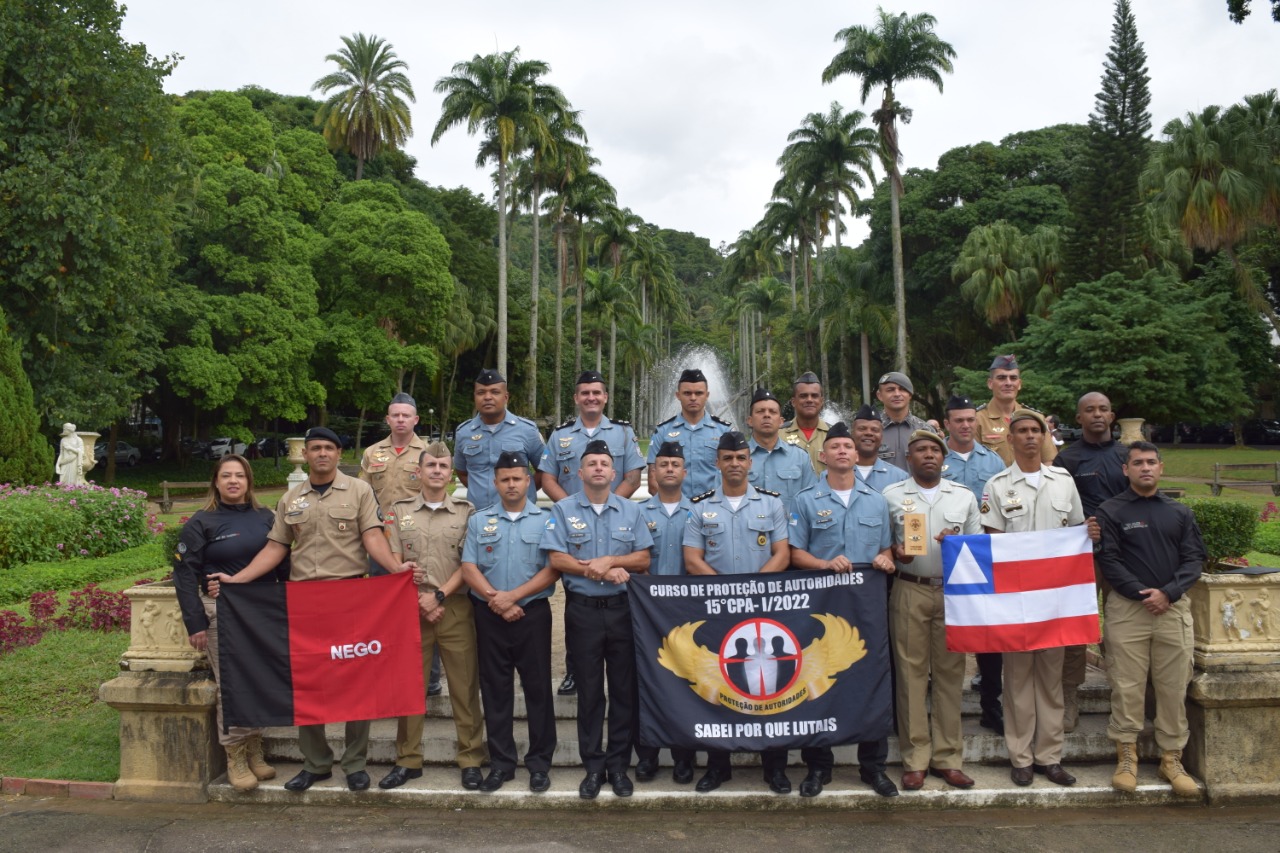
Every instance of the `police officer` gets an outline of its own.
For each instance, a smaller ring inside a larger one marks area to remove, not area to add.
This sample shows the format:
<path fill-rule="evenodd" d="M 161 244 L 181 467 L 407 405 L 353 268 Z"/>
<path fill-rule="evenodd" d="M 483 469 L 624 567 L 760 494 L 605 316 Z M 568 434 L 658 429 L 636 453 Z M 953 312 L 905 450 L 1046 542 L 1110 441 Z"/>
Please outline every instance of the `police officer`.
<path fill-rule="evenodd" d="M 826 473 L 821 483 L 799 495 L 791 520 L 789 541 L 791 565 L 797 569 L 848 572 L 857 564 L 869 564 L 878 571 L 865 573 L 863 591 L 877 602 L 885 600 L 887 576 L 895 568 L 891 556 L 892 531 L 886 501 L 864 483 L 857 482 L 854 472 L 854 441 L 846 424 L 838 422 L 830 427 L 821 454 Z M 888 750 L 888 738 L 858 743 L 859 778 L 881 796 L 894 797 L 899 792 L 885 772 Z M 831 780 L 834 757 L 830 747 L 807 747 L 800 754 L 809 771 L 799 787 L 801 797 L 816 797 Z M 887 630 L 882 637 L 870 638 L 873 645 L 889 646 Z"/>
<path fill-rule="evenodd" d="M 515 672 L 519 674 L 527 711 L 530 744 L 524 759 L 531 791 L 539 793 L 550 789 L 549 771 L 557 739 L 551 680 L 551 612 L 548 599 L 557 576 L 550 568 L 542 539 L 549 515 L 528 498 L 529 462 L 522 452 L 506 451 L 499 455 L 494 468 L 494 487 L 501 501 L 469 518 L 461 559 L 462 576 L 469 587 L 475 620 L 480 682 L 491 765 L 489 773 L 478 788 L 491 793 L 513 778 L 518 756 L 513 730 Z"/>
<path fill-rule="evenodd" d="M 467 498 L 480 512 L 499 501 L 493 487 L 494 465 L 503 451 L 522 452 L 527 459 L 537 462 L 545 449 L 535 424 L 530 420 L 514 415 L 507 410 L 509 392 L 505 378 L 496 370 L 484 368 L 476 379 L 474 387 L 474 399 L 477 415 L 456 428 L 454 467 L 460 480 L 468 489 Z M 544 475 L 536 472 L 529 483 L 529 498 L 534 501 Z"/>
<path fill-rule="evenodd" d="M 566 587 L 566 624 L 578 681 L 577 724 L 580 754 L 586 773 L 579 787 L 579 797 L 594 800 L 607 777 L 615 796 L 629 797 L 634 789 L 628 773 L 637 727 L 635 650 L 627 588 L 631 573 L 648 570 L 653 540 L 636 503 L 620 498 L 610 490 L 615 474 L 610 446 L 596 438 L 588 443 L 578 466 L 584 489 L 554 504 L 543 540 L 553 568 L 562 574 Z M 605 678 L 608 682 L 608 752 L 601 748 L 606 711 Z"/>
<path fill-rule="evenodd" d="M 781 572 L 789 565 L 787 514 L 777 494 L 755 488 L 747 479 L 752 463 L 748 441 L 742 433 L 732 430 L 720 437 L 717 447 L 717 465 L 720 475 L 720 487 L 691 498 L 693 509 L 688 515 L 683 541 L 686 570 L 690 574 L 704 575 Z M 792 788 L 785 772 L 787 750 L 764 750 L 761 755 L 764 778 L 771 791 L 787 795 Z M 695 786 L 698 792 L 711 792 L 731 777 L 730 752 L 721 750 L 708 750 L 707 772 Z"/>
<path fill-rule="evenodd" d="M 913 385 L 905 374 L 894 371 L 882 375 L 879 380 L 876 396 L 884 408 L 880 415 L 883 437 L 879 455 L 882 460 L 903 470 L 908 470 L 906 459 L 908 443 L 915 432 L 921 429 L 935 431 L 927 422 L 909 412 L 914 393 Z"/>
<path fill-rule="evenodd" d="M 1066 471 L 1043 464 L 1042 446 L 1048 439 L 1048 428 L 1042 414 L 1028 409 L 1015 410 L 1009 419 L 1009 442 L 1015 455 L 1014 463 L 989 481 L 982 496 L 980 510 L 983 527 L 993 533 L 1043 530 L 1081 524 L 1086 521 L 1076 486 Z M 1062 688 L 1063 646 L 1028 652 L 1007 652 L 1003 655 L 1005 739 L 1011 762 L 1011 779 L 1019 786 L 1031 785 L 1037 771 L 1058 785 L 1073 785 L 1076 779 L 1061 766 L 1064 731 Z M 1090 517 L 1090 534 L 1096 539 L 1096 523 Z"/>
<path fill-rule="evenodd" d="M 1008 440 L 1011 414 L 1020 409 L 1040 413 L 1028 406 L 1021 405 L 1017 399 L 1022 386 L 1019 366 L 1014 355 L 998 355 L 991 364 L 987 384 L 993 395 L 989 402 L 979 405 L 977 409 L 977 440 L 998 454 L 1006 466 L 1013 464 L 1015 454 Z M 1051 464 L 1057 452 L 1053 442 L 1046 437 L 1041 452 L 1041 459 L 1047 464 Z"/>
<path fill-rule="evenodd" d="M 371 486 L 338 470 L 342 447 L 338 436 L 326 427 L 312 427 L 305 435 L 304 456 L 308 466 L 308 479 L 287 492 L 277 505 L 275 521 L 265 546 L 247 567 L 233 575 L 210 575 L 209 593 L 216 598 L 219 583 L 247 583 L 274 569 L 286 556 L 290 557 L 290 581 L 309 581 L 364 577 L 370 557 L 389 572 L 410 570 L 411 565 L 394 560 L 383 531 L 383 521 Z M 283 786 L 287 791 L 304 792 L 316 782 L 329 779 L 334 756 L 328 744 L 323 724 L 299 726 L 298 743 L 304 758 L 304 768 Z M 366 720 L 345 723 L 345 749 L 340 761 L 350 791 L 366 791 L 370 783 L 366 762 L 370 722 Z"/>
<path fill-rule="evenodd" d="M 922 788 L 927 771 L 950 785 L 964 790 L 975 783 L 961 769 L 963 759 L 962 704 L 965 654 L 948 651 L 946 644 L 941 551 L 940 542 L 948 535 L 982 533 L 977 501 L 969 490 L 940 476 L 946 449 L 944 440 L 929 429 L 920 429 L 912 437 L 907 449 L 911 478 L 886 487 L 883 493 L 893 522 L 893 552 L 898 571 L 890 595 L 889 617 L 896 671 L 896 706 L 904 772 L 901 782 L 908 791 Z"/>
<path fill-rule="evenodd" d="M 798 447 L 780 440 L 779 431 L 782 422 L 780 401 L 773 393 L 763 388 L 757 388 L 752 397 L 748 424 L 752 431 L 749 444 L 752 461 L 749 477 L 751 485 L 778 493 L 789 515 L 793 511 L 796 498 L 801 491 L 815 484 L 818 480 L 807 453 Z"/>
<path fill-rule="evenodd" d="M 880 418 L 869 405 L 863 405 L 854 415 L 852 432 L 855 444 L 856 455 L 855 470 L 857 479 L 879 493 L 889 484 L 906 479 L 908 475 L 904 469 L 889 464 L 879 457 L 883 443 L 883 425 Z"/>
<path fill-rule="evenodd" d="M 976 407 L 968 397 L 954 395 L 947 401 L 944 422 L 947 433 L 947 451 L 942 470 L 942 477 L 967 487 L 976 500 L 980 498 L 989 479 L 1004 469 L 1005 464 L 996 453 L 975 440 L 977 417 Z M 1004 726 L 1001 700 L 1002 686 L 1002 655 L 998 653 L 980 653 L 975 655 L 980 675 L 974 679 L 974 687 L 979 691 L 981 708 L 980 725 L 1003 736 Z"/>
<path fill-rule="evenodd" d="M 683 536 L 686 519 L 693 505 L 681 490 L 686 476 L 682 446 L 674 442 L 664 442 L 657 451 L 654 468 L 659 491 L 640 506 L 642 517 L 653 539 L 652 553 L 649 571 L 651 575 L 686 575 L 683 554 Z M 695 750 L 672 747 L 673 768 L 672 777 L 677 784 L 688 784 L 693 781 L 695 757 Z M 636 777 L 638 781 L 649 781 L 656 777 L 658 766 L 659 746 L 637 745 Z"/>
<path fill-rule="evenodd" d="M 417 496 L 394 504 L 395 523 L 390 528 L 389 544 L 395 559 L 411 562 L 418 591 L 423 662 L 432 661 L 438 649 L 445 662 L 457 742 L 456 756 L 464 789 L 475 790 L 482 781 L 480 766 L 487 756 L 484 748 L 478 674 L 475 619 L 465 593 L 460 561 L 468 520 L 475 510 L 468 501 L 449 495 L 446 489 L 453 477 L 450 449 L 443 442 L 434 442 L 420 452 L 418 468 L 421 488 Z M 422 740 L 425 717 L 420 714 L 397 719 L 396 764 L 378 784 L 381 789 L 392 789 L 422 775 Z"/>
<path fill-rule="evenodd" d="M 650 493 L 657 493 L 654 468 L 656 450 L 663 442 L 674 441 L 684 447 L 687 476 L 683 489 L 685 495 L 691 497 L 716 486 L 716 448 L 719 437 L 731 429 L 732 424 L 706 412 L 709 399 L 708 382 L 700 369 L 685 369 L 680 375 L 675 396 L 680 404 L 682 413 L 658 424 L 650 441 L 647 460 L 649 466 L 647 483 Z"/>
<path fill-rule="evenodd" d="M 806 371 L 794 381 L 791 402 L 795 414 L 792 421 L 784 425 L 780 432 L 781 439 L 785 442 L 799 447 L 807 452 L 816 474 L 821 474 L 825 467 L 820 459 L 826 434 L 831 426 L 819 417 L 825 401 L 822 385 L 818 377 L 811 371 Z"/>

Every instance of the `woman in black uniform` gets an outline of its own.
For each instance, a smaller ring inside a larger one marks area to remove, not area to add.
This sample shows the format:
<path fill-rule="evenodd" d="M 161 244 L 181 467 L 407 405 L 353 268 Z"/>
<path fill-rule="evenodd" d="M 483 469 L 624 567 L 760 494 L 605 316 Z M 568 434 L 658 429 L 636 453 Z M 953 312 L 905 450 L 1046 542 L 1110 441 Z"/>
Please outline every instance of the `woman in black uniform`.
<path fill-rule="evenodd" d="M 208 500 L 183 526 L 174 560 L 174 583 L 191 646 L 207 653 L 215 678 L 219 681 L 218 638 L 215 601 L 207 595 L 206 576 L 218 572 L 234 574 L 246 566 L 264 546 L 274 521 L 274 513 L 260 504 L 253 494 L 253 474 L 250 464 L 241 455 L 227 454 L 214 466 Z M 263 758 L 262 729 L 242 727 L 224 728 L 220 696 L 217 707 L 217 723 L 220 743 L 227 751 L 228 780 L 237 791 L 245 792 L 257 788 L 259 780 L 273 779 L 277 773 Z M 281 582 L 288 579 L 288 559 L 276 571 L 259 578 L 259 582 Z"/>

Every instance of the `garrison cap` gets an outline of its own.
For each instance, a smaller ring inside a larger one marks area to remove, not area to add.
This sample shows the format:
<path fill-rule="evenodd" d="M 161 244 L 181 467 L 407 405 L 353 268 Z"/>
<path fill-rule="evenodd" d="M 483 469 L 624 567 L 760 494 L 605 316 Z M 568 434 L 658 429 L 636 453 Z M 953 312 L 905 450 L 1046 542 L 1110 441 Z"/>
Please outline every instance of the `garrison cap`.
<path fill-rule="evenodd" d="M 475 381 L 477 385 L 487 386 L 506 383 L 505 377 L 495 369 L 486 368 L 480 372 Z"/>
<path fill-rule="evenodd" d="M 880 417 L 869 404 L 865 404 L 854 413 L 853 421 L 864 420 L 871 420 L 880 423 Z"/>
<path fill-rule="evenodd" d="M 972 409 L 977 408 L 969 397 L 958 395 L 952 395 L 947 402 L 945 406 L 945 411 L 950 412 L 955 410 Z"/>
<path fill-rule="evenodd" d="M 911 435 L 908 440 L 908 449 L 916 442 L 922 440 L 927 440 L 934 443 L 945 453 L 947 448 L 944 439 L 936 433 L 927 429 L 917 429 Z"/>
<path fill-rule="evenodd" d="M 434 441 L 426 446 L 420 455 L 420 463 L 422 457 L 445 458 L 452 459 L 452 453 L 444 442 L 440 441 Z"/>
<path fill-rule="evenodd" d="M 595 439 L 588 442 L 581 456 L 583 458 L 588 455 L 603 455 L 612 457 L 610 449 L 608 445 L 604 440 L 599 439 Z"/>
<path fill-rule="evenodd" d="M 772 401 L 778 404 L 781 409 L 781 404 L 777 397 L 772 392 L 765 388 L 759 387 L 754 392 L 751 398 L 750 408 L 753 409 L 755 404 L 762 401 Z"/>
<path fill-rule="evenodd" d="M 800 384 L 821 384 L 818 376 L 811 371 L 806 371 L 796 378 L 793 385 Z"/>
<path fill-rule="evenodd" d="M 717 452 L 723 450 L 736 451 L 749 449 L 748 441 L 744 434 L 738 431 L 728 431 L 720 436 L 717 446 Z"/>
<path fill-rule="evenodd" d="M 493 467 L 495 470 L 507 468 L 528 468 L 529 464 L 528 460 L 524 453 L 519 451 L 504 451 L 499 456 Z"/>
<path fill-rule="evenodd" d="M 335 432 L 326 427 L 320 426 L 309 428 L 304 437 L 304 445 L 314 441 L 328 441 L 341 448 L 341 440 Z"/>
<path fill-rule="evenodd" d="M 665 441 L 660 446 L 656 454 L 657 457 L 677 457 L 683 459 L 684 455 L 683 446 L 677 442 Z"/>
<path fill-rule="evenodd" d="M 989 371 L 996 370 L 1020 370 L 1015 355 L 997 355 L 989 367 Z"/>
<path fill-rule="evenodd" d="M 824 444 L 832 439 L 841 438 L 845 438 L 852 439 L 852 435 L 848 426 L 844 421 L 839 421 L 830 427 L 824 439 Z"/>
<path fill-rule="evenodd" d="M 1009 423 L 1010 428 L 1018 421 L 1030 419 L 1036 421 L 1040 426 L 1043 432 L 1048 433 L 1049 429 L 1046 421 L 1043 415 L 1033 410 L 1025 408 L 1020 408 L 1014 411 L 1010 418 Z"/>
<path fill-rule="evenodd" d="M 686 369 L 681 372 L 678 380 L 678 384 L 687 383 L 703 383 L 707 382 L 704 372 L 699 369 L 693 369 Z"/>
<path fill-rule="evenodd" d="M 401 391 L 395 395 L 391 400 L 389 404 L 390 405 L 402 404 L 412 406 L 416 411 L 417 407 L 415 399 L 410 395 Z"/>
<path fill-rule="evenodd" d="M 900 372 L 892 371 L 881 376 L 877 384 L 878 386 L 888 383 L 892 383 L 897 384 L 914 397 L 914 389 L 912 383 L 906 375 Z"/>
<path fill-rule="evenodd" d="M 605 378 L 599 371 L 593 370 L 587 370 L 582 372 L 575 383 L 575 387 L 585 384 L 597 383 L 606 384 Z"/>

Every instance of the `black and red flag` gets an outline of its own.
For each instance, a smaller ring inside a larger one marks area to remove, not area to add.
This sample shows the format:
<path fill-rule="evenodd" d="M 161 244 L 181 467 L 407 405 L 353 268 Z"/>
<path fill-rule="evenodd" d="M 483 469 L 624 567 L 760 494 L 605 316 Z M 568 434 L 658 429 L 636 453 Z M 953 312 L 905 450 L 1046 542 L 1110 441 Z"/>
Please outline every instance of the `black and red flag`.
<path fill-rule="evenodd" d="M 425 703 L 417 593 L 409 571 L 380 577 L 276 584 L 223 584 L 217 600 L 220 676 L 224 725 L 254 727 L 304 725 L 388 718 L 424 713 Z"/>
<path fill-rule="evenodd" d="M 774 574 L 698 576 L 633 576 L 629 586 L 640 689 L 640 742 L 644 745 L 746 751 L 826 746 L 877 740 L 892 733 L 886 576 L 864 564 L 847 573 L 791 571 Z"/>

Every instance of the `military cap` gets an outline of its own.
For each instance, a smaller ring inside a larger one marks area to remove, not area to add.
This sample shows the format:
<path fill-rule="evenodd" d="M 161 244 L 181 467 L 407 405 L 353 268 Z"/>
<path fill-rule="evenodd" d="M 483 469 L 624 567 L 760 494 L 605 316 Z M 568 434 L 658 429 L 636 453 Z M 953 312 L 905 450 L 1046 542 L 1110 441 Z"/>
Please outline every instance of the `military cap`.
<path fill-rule="evenodd" d="M 389 405 L 395 405 L 400 404 L 412 406 L 416 411 L 417 407 L 415 399 L 410 395 L 403 392 L 398 392 L 391 400 Z"/>
<path fill-rule="evenodd" d="M 1020 370 L 1015 355 L 997 355 L 989 367 L 989 371 L 998 370 Z"/>
<path fill-rule="evenodd" d="M 581 373 L 576 382 L 576 387 L 585 384 L 597 383 L 606 384 L 605 378 L 599 371 L 591 370 L 586 370 Z"/>
<path fill-rule="evenodd" d="M 529 468 L 528 460 L 524 453 L 519 451 L 504 451 L 499 456 L 493 467 L 495 470 L 507 468 Z"/>
<path fill-rule="evenodd" d="M 426 446 L 420 455 L 420 463 L 422 457 L 445 458 L 452 459 L 452 453 L 444 442 L 440 441 L 434 441 Z"/>
<path fill-rule="evenodd" d="M 821 384 L 818 376 L 811 371 L 806 371 L 796 378 L 793 385 L 802 384 Z"/>
<path fill-rule="evenodd" d="M 335 432 L 326 427 L 320 426 L 309 428 L 304 437 L 304 445 L 313 441 L 328 441 L 341 448 L 341 440 Z"/>
<path fill-rule="evenodd" d="M 486 368 L 481 371 L 475 380 L 475 384 L 485 386 L 507 383 L 505 377 L 495 369 Z"/>
<path fill-rule="evenodd" d="M 656 454 L 657 457 L 677 457 L 683 459 L 684 455 L 683 446 L 677 442 L 665 441 L 660 446 Z"/>
<path fill-rule="evenodd" d="M 743 433 L 738 431 L 728 431 L 720 436 L 717 446 L 717 451 L 727 450 L 732 451 L 744 450 L 749 448 L 747 439 Z"/>
<path fill-rule="evenodd" d="M 824 439 L 824 444 L 832 439 L 841 438 L 852 439 L 852 435 L 848 426 L 845 422 L 839 421 L 830 427 Z"/>
<path fill-rule="evenodd" d="M 900 372 L 892 371 L 881 376 L 877 384 L 878 386 L 888 383 L 892 383 L 897 384 L 914 397 L 914 389 L 912 383 L 906 375 Z"/>
<path fill-rule="evenodd" d="M 687 383 L 703 383 L 707 382 L 704 372 L 699 369 L 693 369 L 684 369 L 681 373 L 678 380 L 678 384 Z"/>
<path fill-rule="evenodd" d="M 936 433 L 927 429 L 916 429 L 910 436 L 908 440 L 908 449 L 916 442 L 922 440 L 927 440 L 934 443 L 945 453 L 947 448 L 944 439 Z"/>
<path fill-rule="evenodd" d="M 753 410 L 755 404 L 762 401 L 772 401 L 778 404 L 781 409 L 781 404 L 776 395 L 767 389 L 760 387 L 755 390 L 751 398 L 750 407 Z"/>
<path fill-rule="evenodd" d="M 945 411 L 949 412 L 954 410 L 975 409 L 976 407 L 970 398 L 958 395 L 952 395 L 947 402 L 945 406 Z"/>
<path fill-rule="evenodd" d="M 1031 409 L 1023 408 L 1019 408 L 1010 416 L 1009 423 L 1010 428 L 1018 421 L 1030 419 L 1036 421 L 1040 426 L 1043 432 L 1048 433 L 1049 429 L 1046 421 L 1043 415 Z"/>
<path fill-rule="evenodd" d="M 864 420 L 872 420 L 880 423 L 880 417 L 869 404 L 865 404 L 854 413 L 853 421 Z"/>
<path fill-rule="evenodd" d="M 604 455 L 612 457 L 610 449 L 606 441 L 599 439 L 594 439 L 587 442 L 586 446 L 581 456 L 582 457 L 589 455 Z"/>

